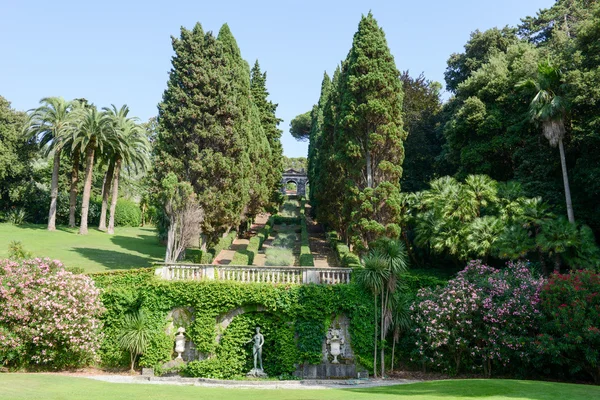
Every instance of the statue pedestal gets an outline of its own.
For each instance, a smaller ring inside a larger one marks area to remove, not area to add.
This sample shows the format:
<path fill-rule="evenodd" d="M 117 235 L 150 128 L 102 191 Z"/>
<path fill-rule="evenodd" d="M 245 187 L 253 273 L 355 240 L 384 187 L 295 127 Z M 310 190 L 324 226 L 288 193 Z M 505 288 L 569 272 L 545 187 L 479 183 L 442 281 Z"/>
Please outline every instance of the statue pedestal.
<path fill-rule="evenodd" d="M 249 372 L 248 372 L 246 376 L 248 377 L 257 378 L 268 378 L 268 375 L 261 369 L 253 369 Z"/>

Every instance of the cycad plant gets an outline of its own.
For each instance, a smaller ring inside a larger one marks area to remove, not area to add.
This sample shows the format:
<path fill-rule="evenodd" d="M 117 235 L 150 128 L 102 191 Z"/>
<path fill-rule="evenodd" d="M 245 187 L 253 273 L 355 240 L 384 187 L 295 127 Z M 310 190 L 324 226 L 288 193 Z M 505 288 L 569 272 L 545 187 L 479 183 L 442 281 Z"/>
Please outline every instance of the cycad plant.
<path fill-rule="evenodd" d="M 130 371 L 134 372 L 135 361 L 138 356 L 144 354 L 148 348 L 152 339 L 155 334 L 155 330 L 152 328 L 146 315 L 143 311 L 137 311 L 137 312 L 125 315 L 120 334 L 118 336 L 118 341 L 120 348 L 130 353 Z"/>

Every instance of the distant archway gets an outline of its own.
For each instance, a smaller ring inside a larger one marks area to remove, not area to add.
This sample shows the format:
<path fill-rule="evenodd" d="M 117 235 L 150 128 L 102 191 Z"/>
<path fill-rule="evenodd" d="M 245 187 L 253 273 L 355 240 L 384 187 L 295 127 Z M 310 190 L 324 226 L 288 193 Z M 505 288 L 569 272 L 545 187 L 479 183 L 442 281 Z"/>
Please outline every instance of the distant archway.
<path fill-rule="evenodd" d="M 308 177 L 304 171 L 305 170 L 298 171 L 293 169 L 285 170 L 282 175 L 281 186 L 281 190 L 282 194 L 296 195 L 301 196 L 306 196 L 306 185 L 308 181 Z M 292 190 L 288 190 L 288 184 L 295 184 L 296 188 L 295 193 L 292 193 Z"/>

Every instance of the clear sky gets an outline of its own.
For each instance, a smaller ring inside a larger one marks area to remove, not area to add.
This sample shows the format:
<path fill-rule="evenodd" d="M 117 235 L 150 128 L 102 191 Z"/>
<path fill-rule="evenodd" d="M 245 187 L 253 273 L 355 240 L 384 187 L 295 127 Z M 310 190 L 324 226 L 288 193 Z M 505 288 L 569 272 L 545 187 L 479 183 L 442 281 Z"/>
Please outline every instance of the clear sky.
<path fill-rule="evenodd" d="M 256 58 L 267 73 L 267 83 L 272 101 L 279 103 L 278 116 L 285 121 L 279 126 L 285 132 L 282 139 L 285 154 L 294 157 L 306 155 L 307 144 L 296 142 L 289 134 L 289 122 L 294 116 L 309 110 L 318 99 L 323 72 L 331 73 L 348 52 L 361 15 L 371 10 L 385 33 L 399 70 L 409 70 L 413 76 L 423 72 L 427 78 L 442 82 L 447 58 L 454 52 L 461 52 L 472 31 L 518 24 L 521 18 L 553 5 L 554 0 L 445 0 L 325 1 L 303 0 L 253 1 L 197 0 L 153 1 L 108 0 L 98 1 L 0 0 L 0 95 L 12 102 L 13 109 L 26 110 L 36 107 L 41 97 L 60 96 L 68 99 L 84 97 L 98 106 L 129 104 L 132 114 L 144 121 L 155 115 L 167 82 L 172 54 L 170 35 L 178 36 L 180 27 L 192 28 L 198 20 L 206 30 L 217 32 L 222 24 L 227 22 L 238 42 L 244 58 L 252 65 Z"/>

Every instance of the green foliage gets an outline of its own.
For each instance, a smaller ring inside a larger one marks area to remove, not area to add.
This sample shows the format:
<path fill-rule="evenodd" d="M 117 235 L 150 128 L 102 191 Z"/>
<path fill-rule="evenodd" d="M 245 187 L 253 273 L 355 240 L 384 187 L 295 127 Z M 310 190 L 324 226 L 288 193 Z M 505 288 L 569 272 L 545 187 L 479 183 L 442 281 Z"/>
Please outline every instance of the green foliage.
<path fill-rule="evenodd" d="M 115 222 L 114 220 L 116 226 L 130 226 L 135 227 L 140 226 L 141 222 L 141 212 L 140 208 L 138 204 L 132 201 L 124 199 L 119 199 L 117 202 L 115 212 Z"/>
<path fill-rule="evenodd" d="M 122 350 L 128 351 L 130 353 L 131 365 L 131 370 L 134 371 L 134 364 L 137 356 L 144 354 L 151 344 L 151 339 L 154 334 L 145 315 L 141 310 L 132 314 L 126 314 L 124 317 L 120 332 L 118 336 L 118 343 Z"/>
<path fill-rule="evenodd" d="M 306 219 L 302 217 L 301 222 L 301 229 L 302 227 L 301 236 L 301 242 L 300 257 L 299 262 L 300 266 L 314 266 L 314 259 L 310 249 L 309 237 L 307 227 Z M 302 214 L 304 214 L 304 206 L 302 209 Z"/>
<path fill-rule="evenodd" d="M 12 260 L 19 260 L 32 258 L 32 253 L 26 250 L 23 245 L 22 242 L 13 240 L 9 243 L 8 248 L 8 258 Z"/>
<path fill-rule="evenodd" d="M 124 365 L 128 363 L 116 340 L 125 315 L 142 309 L 157 332 L 139 363 L 150 366 L 152 361 L 160 364 L 169 359 L 170 353 L 164 333 L 167 313 L 175 307 L 189 307 L 194 310 L 195 320 L 186 332 L 204 357 L 213 356 L 201 362 L 191 362 L 183 370 L 187 375 L 220 378 L 239 376 L 250 369 L 250 345 L 244 344 L 252 337 L 255 326 L 260 326 L 266 341 L 263 356 L 266 371 L 272 376 L 289 373 L 295 369 L 294 364 L 305 362 L 320 363 L 320 351 L 326 328 L 333 315 L 345 314 L 349 318 L 353 349 L 359 359 L 367 359 L 372 350 L 371 336 L 373 320 L 369 299 L 361 289 L 354 285 L 277 285 L 211 281 L 195 281 L 168 282 L 155 280 L 147 269 L 137 271 L 92 275 L 98 286 L 102 288 L 102 300 L 107 310 L 102 318 L 105 326 L 105 336 L 102 347 L 101 356 L 103 365 Z M 216 319 L 235 309 L 249 305 L 260 305 L 266 309 L 264 313 L 249 311 L 234 318 L 231 324 L 221 334 L 220 343 L 216 342 Z M 302 333 L 296 340 L 295 335 Z"/>
<path fill-rule="evenodd" d="M 294 255 L 291 249 L 274 247 L 271 247 L 265 250 L 266 257 L 265 266 L 290 266 L 294 265 L 295 259 Z"/>
<path fill-rule="evenodd" d="M 308 111 L 293 118 L 290 123 L 290 128 L 289 132 L 295 139 L 301 141 L 305 141 L 308 139 L 311 129 L 311 113 L 312 112 Z"/>
<path fill-rule="evenodd" d="M 24 223 L 27 218 L 27 214 L 24 208 L 15 208 L 10 210 L 6 213 L 6 220 L 10 223 L 14 225 L 20 225 Z"/>
<path fill-rule="evenodd" d="M 224 249 L 229 248 L 235 239 L 237 235 L 237 231 L 231 231 L 225 236 L 220 238 L 217 244 L 210 248 L 207 252 L 203 252 L 201 257 L 200 264 L 209 264 L 213 262 L 214 257 L 218 254 Z"/>
<path fill-rule="evenodd" d="M 535 339 L 536 368 L 545 369 L 545 365 L 555 365 L 560 369 L 567 368 L 569 375 L 576 377 L 582 374 L 589 374 L 597 385 L 600 381 L 600 312 L 600 275 L 589 271 L 575 271 L 568 275 L 553 274 L 540 294 L 541 302 L 541 309 L 544 319 L 539 333 Z"/>

